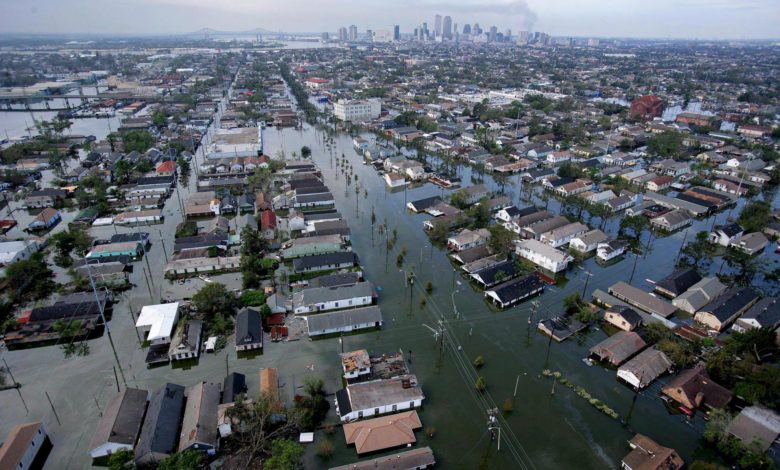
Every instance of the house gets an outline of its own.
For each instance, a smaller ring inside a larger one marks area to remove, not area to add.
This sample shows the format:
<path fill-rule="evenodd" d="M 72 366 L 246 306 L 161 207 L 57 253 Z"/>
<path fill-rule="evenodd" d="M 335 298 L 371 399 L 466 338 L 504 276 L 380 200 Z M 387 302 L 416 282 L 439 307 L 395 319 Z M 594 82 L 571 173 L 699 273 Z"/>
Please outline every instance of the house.
<path fill-rule="evenodd" d="M 176 161 L 172 160 L 169 160 L 158 164 L 155 171 L 158 176 L 174 176 L 176 173 Z"/>
<path fill-rule="evenodd" d="M 111 243 L 95 246 L 86 256 L 87 259 L 95 259 L 108 258 L 122 256 L 126 256 L 134 260 L 139 258 L 144 251 L 142 244 L 136 240 L 132 242 Z"/>
<path fill-rule="evenodd" d="M 747 447 L 762 452 L 766 452 L 773 444 L 777 439 L 780 434 L 780 416 L 775 411 L 759 406 L 747 406 L 728 424 L 726 432 L 740 440 Z"/>
<path fill-rule="evenodd" d="M 540 239 L 541 242 L 556 248 L 567 244 L 574 238 L 584 234 L 589 230 L 587 226 L 579 222 L 574 222 L 541 234 Z"/>
<path fill-rule="evenodd" d="M 27 470 L 39 468 L 43 468 L 52 444 L 42 422 L 32 422 L 13 426 L 0 447 L 0 468 L 12 470 Z"/>
<path fill-rule="evenodd" d="M 418 384 L 416 376 L 412 375 L 403 375 L 398 377 L 351 384 L 336 392 L 336 397 L 335 401 L 337 414 L 342 422 L 349 422 L 371 416 L 393 413 L 404 410 L 408 410 L 422 406 L 425 396 Z"/>
<path fill-rule="evenodd" d="M 507 308 L 523 300 L 539 293 L 543 292 L 545 285 L 535 274 L 514 279 L 499 285 L 495 288 L 484 291 L 484 296 L 488 301 L 492 302 L 500 308 Z"/>
<path fill-rule="evenodd" d="M 760 294 L 754 289 L 747 287 L 743 288 L 735 287 L 730 289 L 697 311 L 694 317 L 695 321 L 702 324 L 712 330 L 719 332 L 723 331 L 741 315 L 760 299 Z"/>
<path fill-rule="evenodd" d="M 119 225 L 148 224 L 163 221 L 164 216 L 159 208 L 155 210 L 133 211 L 119 213 L 114 219 L 114 224 Z"/>
<path fill-rule="evenodd" d="M 347 380 L 359 378 L 361 376 L 365 376 L 371 374 L 371 361 L 368 352 L 364 349 L 358 350 L 340 354 L 342 364 L 343 376 Z"/>
<path fill-rule="evenodd" d="M 657 298 L 646 292 L 632 286 L 622 281 L 620 281 L 608 288 L 608 292 L 614 297 L 646 312 L 652 314 L 667 318 L 675 313 L 676 309 L 673 305 L 663 300 Z"/>
<path fill-rule="evenodd" d="M 504 260 L 492 264 L 482 269 L 470 273 L 470 277 L 477 281 L 484 288 L 488 288 L 509 280 L 513 278 L 517 275 L 517 269 L 513 260 Z"/>
<path fill-rule="evenodd" d="M 168 354 L 171 361 L 178 360 L 190 359 L 199 357 L 201 345 L 201 338 L 203 321 L 190 319 L 183 323 L 177 330 L 175 335 L 170 344 Z"/>
<path fill-rule="evenodd" d="M 393 188 L 402 187 L 407 184 L 405 177 L 401 174 L 393 172 L 389 172 L 384 174 L 384 179 L 387 186 L 392 189 Z"/>
<path fill-rule="evenodd" d="M 0 267 L 3 267 L 14 262 L 27 259 L 34 253 L 39 250 L 39 246 L 37 242 L 33 240 L 24 240 L 20 241 L 14 241 L 0 242 Z"/>
<path fill-rule="evenodd" d="M 176 443 L 178 436 L 178 428 L 183 414 L 185 397 L 185 387 L 175 384 L 167 383 L 151 393 L 146 414 L 135 451 L 135 464 L 140 467 L 157 463 L 176 452 Z"/>
<path fill-rule="evenodd" d="M 695 268 L 684 268 L 675 271 L 666 277 L 655 283 L 654 291 L 669 298 L 675 298 L 683 293 L 702 279 Z"/>
<path fill-rule="evenodd" d="M 146 409 L 148 393 L 145 389 L 127 388 L 113 396 L 104 409 L 101 420 L 97 427 L 90 446 L 90 454 L 93 459 L 104 457 L 124 449 L 133 451 L 139 434 Z"/>
<path fill-rule="evenodd" d="M 662 394 L 669 398 L 686 409 L 692 411 L 698 408 L 710 409 L 723 408 L 731 401 L 732 395 L 729 390 L 713 381 L 709 376 L 705 367 L 700 365 L 695 368 L 682 371 L 662 388 Z"/>
<path fill-rule="evenodd" d="M 377 457 L 340 466 L 331 468 L 330 470 L 402 470 L 420 470 L 433 468 L 436 463 L 432 450 L 428 447 L 422 447 L 400 452 L 395 452 L 389 455 Z"/>
<path fill-rule="evenodd" d="M 494 217 L 497 221 L 505 224 L 517 219 L 520 217 L 534 213 L 538 211 L 535 207 L 531 206 L 521 209 L 513 205 L 498 209 Z"/>
<path fill-rule="evenodd" d="M 660 97 L 653 95 L 645 95 L 635 98 L 630 107 L 630 115 L 637 118 L 651 119 L 654 117 L 660 117 L 664 109 L 664 102 Z"/>
<path fill-rule="evenodd" d="M 259 372 L 259 387 L 261 396 L 267 396 L 273 403 L 280 402 L 279 393 L 278 370 L 275 368 L 261 368 Z"/>
<path fill-rule="evenodd" d="M 61 203 L 67 196 L 67 190 L 48 188 L 46 189 L 31 191 L 25 198 L 24 207 L 28 209 L 42 208 L 47 207 L 52 207 Z"/>
<path fill-rule="evenodd" d="M 672 177 L 667 175 L 662 175 L 654 178 L 650 180 L 645 183 L 645 187 L 650 191 L 658 192 L 669 188 L 674 181 Z"/>
<path fill-rule="evenodd" d="M 776 330 L 780 324 L 780 304 L 776 298 L 771 297 L 767 297 L 758 301 L 735 322 L 733 329 L 736 331 L 743 332 L 755 328 L 767 328 L 771 330 Z"/>
<path fill-rule="evenodd" d="M 659 230 L 669 232 L 678 230 L 690 224 L 691 223 L 691 219 L 687 211 L 679 209 L 675 209 L 673 210 L 661 215 L 650 220 L 650 225 Z"/>
<path fill-rule="evenodd" d="M 342 426 L 347 446 L 354 444 L 358 455 L 404 446 L 410 446 L 416 442 L 414 431 L 423 427 L 415 409 L 408 411 L 366 420 L 346 423 Z"/>
<path fill-rule="evenodd" d="M 654 348 L 648 348 L 643 351 L 618 368 L 617 377 L 630 385 L 636 389 L 640 389 L 644 388 L 664 373 L 671 371 L 674 365 L 672 361 L 661 351 Z"/>
<path fill-rule="evenodd" d="M 474 230 L 464 229 L 457 235 L 447 239 L 447 246 L 449 250 L 456 251 L 461 251 L 486 244 L 490 237 L 490 233 L 486 228 Z"/>
<path fill-rule="evenodd" d="M 240 373 L 232 372 L 226 376 L 223 382 L 221 401 L 222 404 L 232 404 L 238 399 L 239 395 L 246 395 L 247 391 L 246 380 L 246 376 Z"/>
<path fill-rule="evenodd" d="M 564 184 L 560 186 L 555 187 L 555 192 L 560 195 L 564 197 L 573 196 L 579 194 L 584 193 L 593 189 L 593 182 L 587 179 L 577 179 L 576 181 Z"/>
<path fill-rule="evenodd" d="M 406 205 L 408 209 L 416 213 L 419 213 L 442 202 L 441 198 L 438 196 L 430 197 L 414 201 L 409 201 Z"/>
<path fill-rule="evenodd" d="M 561 227 L 572 224 L 565 216 L 555 216 L 521 228 L 521 235 L 527 238 L 532 238 L 540 241 L 541 235 Z M 541 212 L 536 214 L 532 214 L 529 218 L 540 218 L 545 212 Z M 518 220 L 518 224 L 520 224 L 522 220 Z"/>
<path fill-rule="evenodd" d="M 597 344 L 590 349 L 590 353 L 596 357 L 601 361 L 607 361 L 616 366 L 620 365 L 640 351 L 648 345 L 637 333 L 629 331 L 620 331 Z"/>
<path fill-rule="evenodd" d="M 712 186 L 714 189 L 741 197 L 745 196 L 749 193 L 750 189 L 748 185 L 743 185 L 735 183 L 724 178 L 713 181 Z"/>
<path fill-rule="evenodd" d="M 354 285 L 361 281 L 362 272 L 348 272 L 344 273 L 336 273 L 317 277 L 310 280 L 308 285 L 311 287 L 337 287 Z"/>
<path fill-rule="evenodd" d="M 351 286 L 335 287 L 325 287 L 307 288 L 293 294 L 292 302 L 293 306 L 293 313 L 298 314 L 316 313 L 319 312 L 371 305 L 373 302 L 375 294 L 373 284 L 369 282 L 361 282 Z"/>
<path fill-rule="evenodd" d="M 293 268 L 295 273 L 314 272 L 331 270 L 346 269 L 354 267 L 358 262 L 358 256 L 353 252 L 338 252 L 316 255 L 304 256 L 293 260 Z"/>
<path fill-rule="evenodd" d="M 262 321 L 260 313 L 256 310 L 252 308 L 244 308 L 237 313 L 235 323 L 235 345 L 236 351 L 245 351 L 259 349 L 263 349 L 263 338 Z"/>
<path fill-rule="evenodd" d="M 516 242 L 516 253 L 520 256 L 549 271 L 556 273 L 565 270 L 573 259 L 571 256 L 563 252 L 541 242 L 533 239 L 529 239 Z"/>
<path fill-rule="evenodd" d="M 201 382 L 187 389 L 187 400 L 179 439 L 178 452 L 183 452 L 187 450 L 197 450 L 206 451 L 210 456 L 216 452 L 218 445 L 217 422 L 217 410 L 221 396 L 219 384 Z"/>
<path fill-rule="evenodd" d="M 678 470 L 684 468 L 685 462 L 674 449 L 661 446 L 648 437 L 641 434 L 636 434 L 629 442 L 632 451 L 621 460 L 621 468 L 627 470 Z"/>
<path fill-rule="evenodd" d="M 730 246 L 735 249 L 739 250 L 751 256 L 753 256 L 764 251 L 769 242 L 765 235 L 760 232 L 752 232 L 741 236 L 732 242 Z"/>
<path fill-rule="evenodd" d="M 305 317 L 307 325 L 308 334 L 310 337 L 326 335 L 345 332 L 346 333 L 363 329 L 378 328 L 382 326 L 383 322 L 380 306 L 368 306 L 366 307 L 349 309 L 308 315 Z"/>
<path fill-rule="evenodd" d="M 339 235 L 325 235 L 319 236 L 297 238 L 287 243 L 282 250 L 282 256 L 285 260 L 304 256 L 338 252 L 342 250 L 343 238 Z"/>
<path fill-rule="evenodd" d="M 599 243 L 597 247 L 597 258 L 603 262 L 607 262 L 622 255 L 626 250 L 628 246 L 628 243 L 622 240 L 614 240 L 606 243 Z"/>
<path fill-rule="evenodd" d="M 607 237 L 605 233 L 599 229 L 595 229 L 575 237 L 569 242 L 569 247 L 581 253 L 588 253 L 596 249 L 599 244 L 607 241 Z"/>
<path fill-rule="evenodd" d="M 693 314 L 725 291 L 728 288 L 720 282 L 716 277 L 711 277 L 707 278 L 703 278 L 687 290 L 672 301 L 672 304 L 679 309 L 691 314 Z"/>
<path fill-rule="evenodd" d="M 629 307 L 616 305 L 611 307 L 605 312 L 604 319 L 607 322 L 624 331 L 632 331 L 642 324 L 642 318 L 636 311 Z"/>
<path fill-rule="evenodd" d="M 276 231 L 278 226 L 277 217 L 275 213 L 272 209 L 266 209 L 261 212 L 260 217 L 260 224 L 261 234 L 264 239 L 269 240 L 273 240 L 276 236 Z"/>
<path fill-rule="evenodd" d="M 715 243 L 722 246 L 727 247 L 730 245 L 744 234 L 744 229 L 736 223 L 732 223 L 724 226 L 717 226 L 709 235 L 709 239 L 710 243 Z"/>
<path fill-rule="evenodd" d="M 240 270 L 241 262 L 241 257 L 237 256 L 223 257 L 219 256 L 215 257 L 209 257 L 206 250 L 202 250 L 200 254 L 187 255 L 183 254 L 177 255 L 166 264 L 164 270 L 165 276 L 169 277 L 194 275 L 200 273 L 234 272 Z M 197 253 L 197 250 L 187 250 L 187 253 Z"/>
<path fill-rule="evenodd" d="M 146 341 L 153 345 L 164 344 L 169 344 L 172 340 L 174 329 L 178 322 L 179 316 L 179 302 L 143 306 L 135 325 L 137 328 L 144 327 L 149 327 L 149 331 L 146 337 Z"/>
<path fill-rule="evenodd" d="M 28 230 L 43 230 L 48 229 L 56 225 L 61 219 L 61 211 L 48 207 L 42 210 L 28 226 Z"/>
<path fill-rule="evenodd" d="M 489 195 L 489 192 L 484 184 L 478 184 L 476 185 L 470 186 L 462 189 L 457 192 L 460 193 L 464 196 L 464 202 L 469 205 L 475 204 L 481 200 Z"/>

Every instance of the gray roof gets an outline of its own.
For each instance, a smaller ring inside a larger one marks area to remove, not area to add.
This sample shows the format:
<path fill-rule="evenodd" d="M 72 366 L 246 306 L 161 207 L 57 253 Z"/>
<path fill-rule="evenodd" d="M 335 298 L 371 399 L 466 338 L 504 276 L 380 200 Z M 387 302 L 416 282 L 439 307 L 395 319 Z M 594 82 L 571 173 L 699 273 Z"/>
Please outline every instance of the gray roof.
<path fill-rule="evenodd" d="M 672 368 L 673 364 L 664 353 L 654 348 L 648 348 L 621 366 L 618 370 L 630 372 L 640 380 L 640 388 L 645 386 L 650 383 L 658 377 Z"/>
<path fill-rule="evenodd" d="M 704 306 L 700 311 L 701 312 L 712 315 L 722 322 L 727 321 L 747 306 L 757 300 L 760 296 L 758 292 L 751 288 L 744 288 L 734 287 Z"/>
<path fill-rule="evenodd" d="M 644 348 L 647 344 L 637 333 L 632 332 L 621 331 L 607 338 L 591 348 L 590 352 L 598 357 L 602 360 L 608 360 L 615 365 L 619 365 Z"/>
<path fill-rule="evenodd" d="M 111 399 L 104 410 L 103 415 L 94 435 L 90 449 L 94 449 L 109 442 L 134 446 L 143 420 L 148 394 L 146 390 L 131 388 L 127 388 Z"/>
<path fill-rule="evenodd" d="M 293 267 L 296 272 L 307 269 L 323 267 L 323 266 L 338 265 L 348 263 L 356 264 L 358 261 L 356 253 L 352 252 L 337 252 L 332 253 L 304 256 L 293 260 Z"/>
<path fill-rule="evenodd" d="M 319 313 L 306 316 L 309 333 L 351 327 L 355 325 L 383 322 L 380 307 L 376 306 L 368 306 L 366 307 L 330 312 Z"/>
<path fill-rule="evenodd" d="M 220 385 L 211 383 L 202 382 L 189 388 L 186 406 L 180 436 L 179 451 L 186 450 L 195 444 L 204 444 L 215 448 L 217 444 L 217 409 L 221 398 Z"/>
<path fill-rule="evenodd" d="M 135 452 L 136 460 L 140 460 L 152 453 L 170 455 L 176 451 L 176 441 L 178 437 L 178 428 L 184 405 L 185 387 L 176 384 L 168 383 L 152 393 L 144 422 Z"/>
<path fill-rule="evenodd" d="M 435 464 L 435 460 L 433 452 L 430 447 L 423 447 L 401 452 L 395 452 L 390 455 L 383 456 L 331 468 L 330 470 L 395 470 L 411 468 L 427 468 Z"/>
<path fill-rule="evenodd" d="M 726 286 L 721 283 L 715 276 L 702 279 L 691 287 L 685 292 L 672 301 L 674 305 L 683 310 L 693 313 L 703 307 L 709 302 L 726 290 Z"/>
<path fill-rule="evenodd" d="M 240 346 L 258 343 L 262 344 L 263 338 L 262 322 L 260 313 L 253 308 L 244 308 L 237 313 L 235 323 L 235 336 L 236 346 Z"/>
<path fill-rule="evenodd" d="M 760 300 L 749 309 L 741 318 L 746 320 L 750 319 L 754 319 L 763 327 L 774 328 L 780 321 L 780 304 L 776 298 L 768 297 Z"/>
<path fill-rule="evenodd" d="M 351 409 L 355 411 L 370 409 L 381 406 L 399 403 L 408 403 L 414 400 L 420 400 L 424 399 L 424 395 L 414 375 L 406 375 L 392 378 L 359 383 L 348 385 L 346 389 L 349 397 Z M 404 383 L 410 383 L 412 386 L 406 387 Z"/>
<path fill-rule="evenodd" d="M 668 302 L 655 297 L 646 292 L 632 286 L 622 281 L 621 281 L 609 287 L 609 293 L 635 307 L 639 308 L 648 312 L 658 314 L 665 318 L 671 316 L 677 309 Z"/>
<path fill-rule="evenodd" d="M 335 287 L 322 287 L 308 288 L 294 294 L 293 299 L 294 306 L 308 305 L 355 298 L 355 297 L 374 296 L 374 287 L 372 283 L 368 282 L 361 282 L 351 286 Z"/>

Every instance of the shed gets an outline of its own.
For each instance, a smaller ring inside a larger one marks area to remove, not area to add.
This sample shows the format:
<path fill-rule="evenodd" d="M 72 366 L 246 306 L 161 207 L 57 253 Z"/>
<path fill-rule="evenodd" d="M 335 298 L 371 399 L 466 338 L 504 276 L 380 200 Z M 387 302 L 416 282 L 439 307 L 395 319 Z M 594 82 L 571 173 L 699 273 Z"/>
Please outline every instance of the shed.
<path fill-rule="evenodd" d="M 590 352 L 600 360 L 607 361 L 616 366 L 620 365 L 647 346 L 647 343 L 635 332 L 621 331 L 607 338 L 591 348 Z"/>

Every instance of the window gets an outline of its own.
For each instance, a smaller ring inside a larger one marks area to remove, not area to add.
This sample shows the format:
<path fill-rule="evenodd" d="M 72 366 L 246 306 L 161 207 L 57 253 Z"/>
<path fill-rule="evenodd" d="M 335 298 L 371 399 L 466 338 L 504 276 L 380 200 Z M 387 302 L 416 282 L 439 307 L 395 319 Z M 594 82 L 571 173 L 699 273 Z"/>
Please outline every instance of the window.
<path fill-rule="evenodd" d="M 358 412 L 358 417 L 361 418 L 363 417 L 363 412 L 361 411 Z"/>
<path fill-rule="evenodd" d="M 414 400 L 413 402 L 412 400 L 410 403 L 410 408 L 414 408 L 415 404 Z"/>
<path fill-rule="evenodd" d="M 397 405 L 395 404 L 393 405 L 392 406 L 392 410 L 393 412 L 397 411 Z"/>
<path fill-rule="evenodd" d="M 374 414 L 379 414 L 379 408 L 375 408 L 374 410 Z"/>

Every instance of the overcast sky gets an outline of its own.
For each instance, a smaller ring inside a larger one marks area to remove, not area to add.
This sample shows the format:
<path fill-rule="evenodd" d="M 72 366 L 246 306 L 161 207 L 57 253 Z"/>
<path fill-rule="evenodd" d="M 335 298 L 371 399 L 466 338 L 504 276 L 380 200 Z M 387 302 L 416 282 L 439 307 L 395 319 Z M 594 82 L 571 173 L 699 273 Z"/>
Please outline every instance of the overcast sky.
<path fill-rule="evenodd" d="M 336 31 L 340 26 L 357 25 L 360 31 L 386 28 L 393 24 L 400 24 L 402 32 L 409 32 L 425 20 L 433 30 L 434 14 L 450 15 L 461 30 L 464 24 L 478 22 L 484 30 L 494 24 L 502 31 L 510 27 L 513 32 L 525 29 L 543 31 L 559 36 L 711 38 L 755 39 L 780 37 L 780 0 L 530 0 L 526 2 L 507 0 L 283 0 L 0 0 L 0 32 L 65 33 L 137 33 L 141 34 L 184 33 L 207 27 L 220 30 L 247 30 L 259 27 L 275 31 L 300 32 Z"/>

